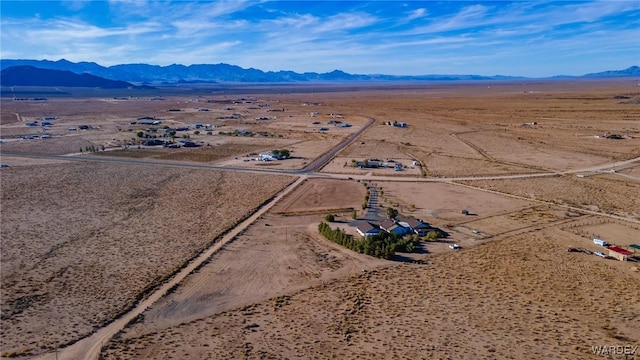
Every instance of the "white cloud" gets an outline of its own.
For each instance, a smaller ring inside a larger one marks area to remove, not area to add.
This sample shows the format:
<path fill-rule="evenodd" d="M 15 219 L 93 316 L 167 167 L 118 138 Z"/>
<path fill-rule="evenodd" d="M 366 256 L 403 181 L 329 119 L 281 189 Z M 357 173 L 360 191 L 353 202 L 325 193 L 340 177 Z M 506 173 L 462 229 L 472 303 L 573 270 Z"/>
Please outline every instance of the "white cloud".
<path fill-rule="evenodd" d="M 407 20 L 413 20 L 427 16 L 427 12 L 426 9 L 422 8 L 418 8 L 420 9 L 413 10 L 409 15 L 407 18 Z"/>
<path fill-rule="evenodd" d="M 24 30 L 24 38 L 34 42 L 63 42 L 72 41 L 75 39 L 99 39 L 105 37 L 117 36 L 138 35 L 156 32 L 161 30 L 161 24 L 155 23 L 142 23 L 131 25 L 126 27 L 104 28 L 71 19 L 61 19 L 45 23 L 33 23 L 28 28 Z"/>

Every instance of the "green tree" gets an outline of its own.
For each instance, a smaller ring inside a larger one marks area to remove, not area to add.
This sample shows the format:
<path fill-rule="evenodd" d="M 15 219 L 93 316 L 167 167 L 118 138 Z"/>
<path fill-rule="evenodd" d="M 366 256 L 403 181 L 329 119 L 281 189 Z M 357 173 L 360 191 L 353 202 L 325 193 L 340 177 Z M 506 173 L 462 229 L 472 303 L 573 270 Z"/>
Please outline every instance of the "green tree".
<path fill-rule="evenodd" d="M 351 215 L 352 219 L 357 219 L 357 213 L 355 209 L 353 209 Z"/>
<path fill-rule="evenodd" d="M 398 210 L 394 208 L 390 207 L 389 206 L 386 210 L 386 213 L 389 219 L 395 219 L 398 215 Z"/>
<path fill-rule="evenodd" d="M 324 221 L 330 222 L 334 222 L 335 220 L 335 216 L 333 214 L 330 214 L 326 215 L 324 219 L 326 220 Z"/>
<path fill-rule="evenodd" d="M 277 149 L 273 151 L 273 153 L 281 158 L 289 158 L 290 156 L 290 151 L 287 149 Z"/>
<path fill-rule="evenodd" d="M 430 231 L 424 236 L 425 241 L 426 240 L 435 240 L 439 238 L 440 236 L 438 232 L 434 230 Z"/>
<path fill-rule="evenodd" d="M 142 131 L 138 131 L 136 134 L 137 137 L 139 138 L 143 138 L 144 136 L 144 132 Z"/>

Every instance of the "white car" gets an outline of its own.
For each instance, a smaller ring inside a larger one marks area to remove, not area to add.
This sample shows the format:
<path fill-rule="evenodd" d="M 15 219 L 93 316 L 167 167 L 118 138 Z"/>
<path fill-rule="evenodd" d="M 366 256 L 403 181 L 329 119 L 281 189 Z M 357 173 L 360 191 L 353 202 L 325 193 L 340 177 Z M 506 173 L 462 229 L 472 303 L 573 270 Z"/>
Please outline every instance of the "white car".
<path fill-rule="evenodd" d="M 462 247 L 458 244 L 450 244 L 449 247 L 454 250 L 460 249 Z"/>
<path fill-rule="evenodd" d="M 601 256 L 599 257 L 605 258 L 606 256 L 604 253 L 600 252 L 594 252 L 594 255 Z"/>

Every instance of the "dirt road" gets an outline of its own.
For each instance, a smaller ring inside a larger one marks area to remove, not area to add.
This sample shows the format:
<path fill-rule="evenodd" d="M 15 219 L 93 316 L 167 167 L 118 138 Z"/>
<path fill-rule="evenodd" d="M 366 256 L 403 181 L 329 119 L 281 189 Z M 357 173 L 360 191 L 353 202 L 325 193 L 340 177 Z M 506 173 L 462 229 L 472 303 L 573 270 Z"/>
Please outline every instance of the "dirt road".
<path fill-rule="evenodd" d="M 98 359 L 102 346 L 134 319 L 162 297 L 166 294 L 168 290 L 179 283 L 205 261 L 226 244 L 228 243 L 265 213 L 282 198 L 288 194 L 305 180 L 305 175 L 301 177 L 275 196 L 272 200 L 262 207 L 251 216 L 241 223 L 198 257 L 176 275 L 125 315 L 88 337 L 79 341 L 68 347 L 61 349 L 56 353 L 49 353 L 35 358 L 37 359 L 50 360 L 94 359 Z"/>

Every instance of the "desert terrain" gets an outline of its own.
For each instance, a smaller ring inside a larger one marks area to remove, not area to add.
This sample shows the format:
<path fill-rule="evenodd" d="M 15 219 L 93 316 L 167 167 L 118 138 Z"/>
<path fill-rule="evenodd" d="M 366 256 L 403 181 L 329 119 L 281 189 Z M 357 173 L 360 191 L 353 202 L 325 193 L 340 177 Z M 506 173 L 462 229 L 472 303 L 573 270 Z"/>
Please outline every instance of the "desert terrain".
<path fill-rule="evenodd" d="M 2 357 L 60 359 L 338 358 L 511 359 L 552 358 L 601 358 L 592 346 L 640 346 L 640 263 L 636 256 L 624 262 L 589 254 L 607 249 L 592 243 L 595 236 L 630 251 L 640 238 L 640 90 L 634 81 L 622 80 L 494 82 L 350 86 L 305 86 L 266 90 L 193 91 L 114 96 L 96 91 L 53 96 L 44 101 L 16 101 L 3 96 L 0 121 L 1 205 Z M 365 221 L 382 221 L 389 206 L 447 232 L 447 238 L 420 241 L 419 250 L 383 260 L 353 252 L 327 240 L 317 230 L 328 214 L 336 215 L 331 225 L 357 236 L 355 226 Z M 291 158 L 266 161 L 259 155 L 278 149 L 288 149 Z M 152 139 L 196 144 L 179 148 L 144 143 Z M 362 207 L 373 190 L 377 200 Z M 165 288 L 180 273 L 180 280 Z"/>

